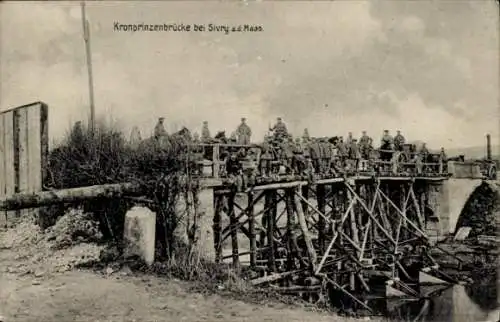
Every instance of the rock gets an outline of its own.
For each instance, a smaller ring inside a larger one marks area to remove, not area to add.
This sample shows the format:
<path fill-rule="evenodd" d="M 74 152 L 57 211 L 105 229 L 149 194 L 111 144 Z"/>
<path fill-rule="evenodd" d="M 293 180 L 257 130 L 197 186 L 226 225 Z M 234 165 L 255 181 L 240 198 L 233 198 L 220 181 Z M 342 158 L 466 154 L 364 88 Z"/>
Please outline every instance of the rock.
<path fill-rule="evenodd" d="M 107 267 L 106 270 L 106 274 L 109 275 L 113 274 L 114 272 L 114 271 L 111 267 Z"/>
<path fill-rule="evenodd" d="M 4 318 L 1 314 L 0 317 L 0 322 L 6 322 L 5 316 Z"/>
<path fill-rule="evenodd" d="M 41 284 L 40 281 L 35 281 L 37 280 L 33 281 L 32 280 L 32 285 L 40 285 Z"/>
<path fill-rule="evenodd" d="M 36 270 L 34 274 L 35 277 L 38 278 L 43 277 L 45 274 L 45 272 L 41 270 Z"/>
<path fill-rule="evenodd" d="M 120 274 L 120 275 L 124 276 L 131 275 L 132 273 L 131 269 L 126 265 L 121 269 Z"/>

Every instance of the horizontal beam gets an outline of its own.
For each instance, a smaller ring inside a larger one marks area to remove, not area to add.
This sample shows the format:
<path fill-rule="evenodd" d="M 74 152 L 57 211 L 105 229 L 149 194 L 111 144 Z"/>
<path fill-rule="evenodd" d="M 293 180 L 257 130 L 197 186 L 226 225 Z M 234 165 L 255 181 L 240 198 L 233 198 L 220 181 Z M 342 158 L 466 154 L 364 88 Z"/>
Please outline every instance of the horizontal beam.
<path fill-rule="evenodd" d="M 4 199 L 0 199 L 0 210 L 13 210 L 40 207 L 64 203 L 76 203 L 87 200 L 102 198 L 117 198 L 125 196 L 140 196 L 145 190 L 143 185 L 135 183 L 121 183 L 117 184 L 108 184 L 59 190 L 45 191 L 33 193 L 19 193 L 9 196 Z"/>
<path fill-rule="evenodd" d="M 340 177 L 336 177 L 334 178 L 330 178 L 317 180 L 316 179 L 315 184 L 327 184 L 340 182 L 344 182 L 345 180 L 344 178 Z"/>
<path fill-rule="evenodd" d="M 309 183 L 306 181 L 294 181 L 290 182 L 274 183 L 271 184 L 255 186 L 246 190 L 246 192 L 256 191 L 265 190 L 279 189 L 290 188 L 294 187 L 307 185 Z"/>

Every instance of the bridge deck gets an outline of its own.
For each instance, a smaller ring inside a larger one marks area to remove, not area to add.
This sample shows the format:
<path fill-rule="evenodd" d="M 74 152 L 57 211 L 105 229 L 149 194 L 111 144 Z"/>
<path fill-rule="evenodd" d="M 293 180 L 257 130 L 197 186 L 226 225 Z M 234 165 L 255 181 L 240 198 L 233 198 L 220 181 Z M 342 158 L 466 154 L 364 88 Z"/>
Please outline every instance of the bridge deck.
<path fill-rule="evenodd" d="M 311 181 L 305 176 L 288 176 L 269 178 L 257 177 L 254 184 L 247 190 L 250 191 L 256 191 L 266 189 L 272 189 L 287 188 L 311 184 L 317 184 L 317 185 L 338 183 L 352 180 L 357 181 L 429 181 L 437 182 L 449 179 L 449 176 L 438 175 L 434 176 L 406 176 L 402 175 L 396 176 L 374 176 L 357 174 L 355 175 L 339 177 L 332 176 L 328 177 L 321 177 L 315 178 Z M 206 189 L 221 187 L 227 187 L 231 184 L 229 179 L 225 178 L 201 178 L 201 186 Z"/>

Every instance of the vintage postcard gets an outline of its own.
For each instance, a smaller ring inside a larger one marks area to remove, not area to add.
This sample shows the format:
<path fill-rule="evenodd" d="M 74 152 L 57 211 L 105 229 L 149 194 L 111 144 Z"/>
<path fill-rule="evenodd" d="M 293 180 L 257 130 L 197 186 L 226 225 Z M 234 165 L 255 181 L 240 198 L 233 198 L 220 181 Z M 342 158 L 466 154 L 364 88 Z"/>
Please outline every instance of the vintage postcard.
<path fill-rule="evenodd" d="M 452 321 L 500 321 L 497 266 L 500 224 L 500 82 L 499 1 L 490 0 L 408 1 L 2 1 L 0 9 L 0 322 L 21 321 Z"/>

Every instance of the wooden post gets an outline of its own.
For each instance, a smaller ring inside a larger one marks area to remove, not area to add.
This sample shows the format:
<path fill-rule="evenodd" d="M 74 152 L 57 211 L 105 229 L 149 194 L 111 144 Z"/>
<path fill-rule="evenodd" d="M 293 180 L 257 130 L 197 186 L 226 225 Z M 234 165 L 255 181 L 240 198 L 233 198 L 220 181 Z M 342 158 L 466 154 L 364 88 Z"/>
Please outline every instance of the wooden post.
<path fill-rule="evenodd" d="M 214 212 L 213 225 L 214 239 L 215 257 L 215 261 L 218 265 L 221 261 L 222 256 L 221 233 L 222 226 L 221 223 L 221 213 L 223 202 L 224 196 L 214 193 Z"/>
<path fill-rule="evenodd" d="M 325 237 L 325 224 L 326 226 L 325 218 L 322 217 L 324 216 L 319 216 L 318 219 L 318 236 L 319 248 L 321 253 L 325 253 L 324 252 L 326 248 L 325 242 L 326 244 Z M 318 209 L 322 214 L 325 214 L 325 201 L 326 203 L 325 196 L 325 186 L 321 184 L 318 184 L 316 190 L 317 201 Z"/>
<path fill-rule="evenodd" d="M 228 196 L 228 209 L 230 222 L 231 232 L 232 257 L 233 264 L 235 267 L 239 267 L 239 260 L 238 237 L 238 221 L 236 217 L 235 211 L 234 200 L 236 194 L 232 191 Z"/>
<path fill-rule="evenodd" d="M 406 185 L 404 182 L 400 187 L 399 194 L 400 192 L 400 205 L 402 213 L 406 216 L 407 216 L 407 205 L 406 207 L 407 201 L 407 192 Z M 403 219 L 402 226 L 402 227 L 406 229 L 402 231 L 402 238 L 406 239 L 408 238 L 407 229 L 408 225 L 405 219 L 404 221 Z"/>
<path fill-rule="evenodd" d="M 285 189 L 285 202 L 287 214 L 287 252 L 288 250 L 287 259 L 287 269 L 291 271 L 294 267 L 294 257 L 296 253 L 294 246 L 294 232 L 296 224 L 296 219 L 294 209 L 293 199 L 294 197 L 294 193 L 293 189 Z"/>
<path fill-rule="evenodd" d="M 294 202 L 297 213 L 299 223 L 302 231 L 308 254 L 310 264 L 310 268 L 311 268 L 313 272 L 316 271 L 317 261 L 317 256 L 312 243 L 311 237 L 308 230 L 306 219 L 302 210 L 301 199 L 296 195 L 294 195 Z"/>
<path fill-rule="evenodd" d="M 307 201 L 309 198 L 309 186 L 305 185 L 304 184 L 301 188 L 302 195 Z M 309 208 L 308 204 L 304 201 L 302 203 L 302 208 L 305 216 L 308 217 L 309 212 Z"/>
<path fill-rule="evenodd" d="M 219 178 L 220 162 L 220 146 L 221 145 L 217 144 L 213 146 L 213 159 L 212 157 L 213 177 L 215 178 Z"/>
<path fill-rule="evenodd" d="M 250 245 L 250 263 L 251 267 L 255 267 L 256 265 L 256 247 L 257 249 L 256 242 L 255 224 L 254 209 L 254 204 L 253 193 L 249 191 L 248 196 L 248 207 L 247 212 L 249 223 Z"/>
<path fill-rule="evenodd" d="M 351 227 L 352 239 L 358 246 L 359 244 L 359 234 L 357 224 L 356 216 L 360 214 L 358 213 L 357 215 L 355 211 L 356 207 L 352 207 L 350 211 L 350 223 Z M 348 199 L 350 200 L 353 198 L 350 191 L 347 191 Z"/>
<path fill-rule="evenodd" d="M 268 190 L 265 197 L 266 199 L 265 206 L 267 210 L 266 212 L 267 222 L 267 234 L 268 256 L 268 265 L 271 272 L 276 272 L 275 251 L 274 243 L 275 215 L 275 203 L 274 203 L 276 195 L 276 190 Z"/>
<path fill-rule="evenodd" d="M 26 170 L 27 164 L 21 164 L 20 159 L 21 154 L 20 149 L 20 140 L 21 132 L 20 134 L 21 112 L 19 109 L 13 110 L 13 142 L 14 152 L 13 156 L 14 156 L 13 162 L 14 168 L 14 190 L 16 194 L 22 191 L 20 190 L 21 184 L 21 177 L 25 177 L 22 181 L 26 180 L 26 176 L 20 174 L 20 169 L 24 167 Z M 15 216 L 18 217 L 22 214 L 23 210 L 15 210 Z"/>
<path fill-rule="evenodd" d="M 351 207 L 350 214 L 350 228 L 352 240 L 353 244 L 358 245 L 359 245 L 359 236 L 357 224 L 357 220 L 356 216 L 360 213 L 356 211 L 359 207 Z M 349 277 L 349 283 L 351 291 L 355 291 L 356 287 L 356 283 L 355 272 L 350 272 Z M 347 195 L 349 200 L 353 199 L 351 191 L 347 190 Z M 358 259 L 361 255 L 361 251 L 359 249 L 357 252 Z M 355 189 L 358 190 L 356 185 Z"/>

